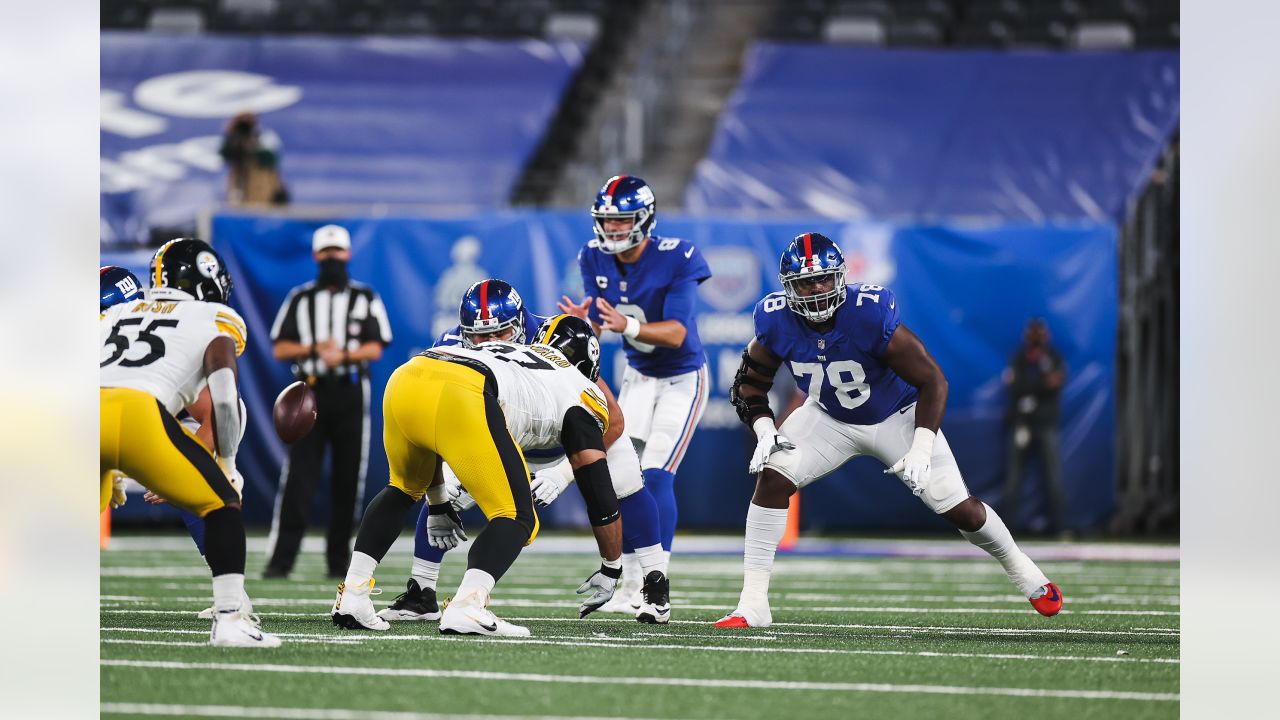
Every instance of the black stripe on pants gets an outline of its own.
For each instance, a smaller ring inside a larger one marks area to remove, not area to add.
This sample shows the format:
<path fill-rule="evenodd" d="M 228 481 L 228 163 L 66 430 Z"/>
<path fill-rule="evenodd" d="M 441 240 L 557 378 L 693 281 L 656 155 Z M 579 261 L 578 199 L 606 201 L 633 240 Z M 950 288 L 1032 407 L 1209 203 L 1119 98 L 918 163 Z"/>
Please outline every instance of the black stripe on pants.
<path fill-rule="evenodd" d="M 494 518 L 475 540 L 468 556 L 468 567 L 485 571 L 497 580 L 501 578 L 513 563 L 529 540 L 535 526 L 536 518 L 526 466 L 506 427 L 505 417 L 495 396 L 486 392 L 484 396 L 487 427 L 503 464 L 516 509 L 516 518 Z"/>

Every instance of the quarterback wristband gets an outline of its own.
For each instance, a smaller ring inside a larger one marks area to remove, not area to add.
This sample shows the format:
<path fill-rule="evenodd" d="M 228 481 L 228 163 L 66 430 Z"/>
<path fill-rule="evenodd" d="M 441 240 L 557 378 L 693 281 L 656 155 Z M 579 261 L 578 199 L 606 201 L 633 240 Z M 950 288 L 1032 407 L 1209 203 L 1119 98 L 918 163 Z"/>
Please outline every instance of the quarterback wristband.
<path fill-rule="evenodd" d="M 630 316 L 626 316 L 626 325 L 621 334 L 628 338 L 633 339 L 637 338 L 640 331 L 641 323 L 634 317 Z"/>
<path fill-rule="evenodd" d="M 927 457 L 932 457 L 934 444 L 936 437 L 936 433 L 926 428 L 918 427 L 915 430 L 911 451 L 919 449 L 925 453 Z"/>

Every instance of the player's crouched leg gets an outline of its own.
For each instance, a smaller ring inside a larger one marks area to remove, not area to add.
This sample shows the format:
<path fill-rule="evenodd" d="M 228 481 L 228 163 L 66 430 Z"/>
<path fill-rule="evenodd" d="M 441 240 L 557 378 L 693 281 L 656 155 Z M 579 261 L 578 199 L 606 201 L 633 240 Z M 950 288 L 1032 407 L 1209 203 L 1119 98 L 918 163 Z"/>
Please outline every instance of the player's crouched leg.
<path fill-rule="evenodd" d="M 244 606 L 244 574 L 246 546 L 244 525 L 240 507 L 224 506 L 205 515 L 206 559 L 213 575 L 214 615 L 209 644 L 217 646 L 270 648 L 279 646 L 282 642 L 276 636 L 263 632 L 252 609 Z"/>

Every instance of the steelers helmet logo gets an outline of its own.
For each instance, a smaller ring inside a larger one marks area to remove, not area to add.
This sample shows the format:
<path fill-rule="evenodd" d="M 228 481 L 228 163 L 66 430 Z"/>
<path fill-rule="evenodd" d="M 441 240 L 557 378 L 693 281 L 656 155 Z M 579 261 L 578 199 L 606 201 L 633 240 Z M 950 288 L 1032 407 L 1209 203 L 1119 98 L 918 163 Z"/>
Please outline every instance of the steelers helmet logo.
<path fill-rule="evenodd" d="M 216 279 L 218 272 L 220 268 L 218 260 L 213 253 L 206 251 L 201 251 L 196 258 L 196 266 L 200 273 L 204 276 L 211 279 Z"/>
<path fill-rule="evenodd" d="M 596 337 L 593 336 L 588 339 L 588 356 L 591 363 L 594 364 L 599 361 L 601 351 L 599 342 Z"/>

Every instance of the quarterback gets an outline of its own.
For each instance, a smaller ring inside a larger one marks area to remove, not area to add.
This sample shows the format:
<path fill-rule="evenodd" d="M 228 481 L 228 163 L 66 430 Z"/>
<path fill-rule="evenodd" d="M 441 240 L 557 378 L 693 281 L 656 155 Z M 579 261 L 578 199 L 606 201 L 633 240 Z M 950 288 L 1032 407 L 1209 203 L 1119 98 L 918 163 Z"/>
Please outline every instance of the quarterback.
<path fill-rule="evenodd" d="M 846 266 L 840 249 L 822 234 L 807 233 L 795 238 L 780 257 L 780 280 L 784 290 L 765 296 L 754 309 L 755 338 L 747 345 L 730 393 L 741 420 L 754 430 L 759 440 L 747 470 L 758 477 L 746 520 L 743 587 L 737 607 L 714 625 L 721 628 L 768 627 L 772 622 L 767 593 L 776 549 L 785 529 L 790 495 L 859 455 L 875 456 L 933 511 L 957 527 L 965 538 L 994 557 L 1037 612 L 1049 617 L 1060 612 L 1063 595 L 1017 545 L 996 511 L 969 494 L 940 426 L 947 397 L 947 380 L 918 337 L 900 322 L 896 298 L 889 288 L 868 284 L 846 287 Z M 766 397 L 778 368 L 785 364 L 802 388 L 807 380 L 808 399 L 777 428 Z"/>
<path fill-rule="evenodd" d="M 233 285 L 222 258 L 204 241 L 182 238 L 165 243 L 151 258 L 149 290 L 144 300 L 119 303 L 104 311 L 101 322 L 100 381 L 100 480 L 102 496 L 110 497 L 108 487 L 117 471 L 132 478 L 167 501 L 204 519 L 206 559 L 213 577 L 213 622 L 209 643 L 217 646 L 277 647 L 281 640 L 262 631 L 244 601 L 245 536 L 239 491 L 233 484 L 236 450 L 246 421 L 236 384 L 237 358 L 244 350 L 248 332 L 241 317 L 225 304 Z M 175 418 L 178 412 L 196 400 L 207 387 L 212 407 L 212 428 L 217 457 Z"/>
<path fill-rule="evenodd" d="M 482 350 L 445 346 L 425 351 L 392 373 L 383 398 L 384 444 L 390 468 L 390 483 L 369 503 L 359 529 L 352 561 L 331 611 L 334 624 L 351 629 L 387 630 L 389 623 L 375 613 L 370 597 L 375 568 L 399 534 L 402 516 L 425 494 L 430 505 L 426 529 L 432 546 L 449 549 L 468 539 L 444 481 L 441 462 L 447 462 L 490 521 L 470 548 L 467 570 L 453 599 L 440 616 L 441 633 L 511 636 L 528 636 L 528 629 L 499 619 L 487 608 L 492 590 L 525 546 L 535 538 L 539 528 L 522 449 L 563 447 L 584 497 L 603 563 L 578 591 L 591 594 L 581 607 L 584 615 L 611 599 L 621 570 L 621 526 L 618 504 L 605 458 L 604 435 L 608 428 L 607 404 L 593 381 L 599 376 L 599 342 L 583 320 L 565 315 L 548 319 L 531 346 L 487 342 Z"/>

